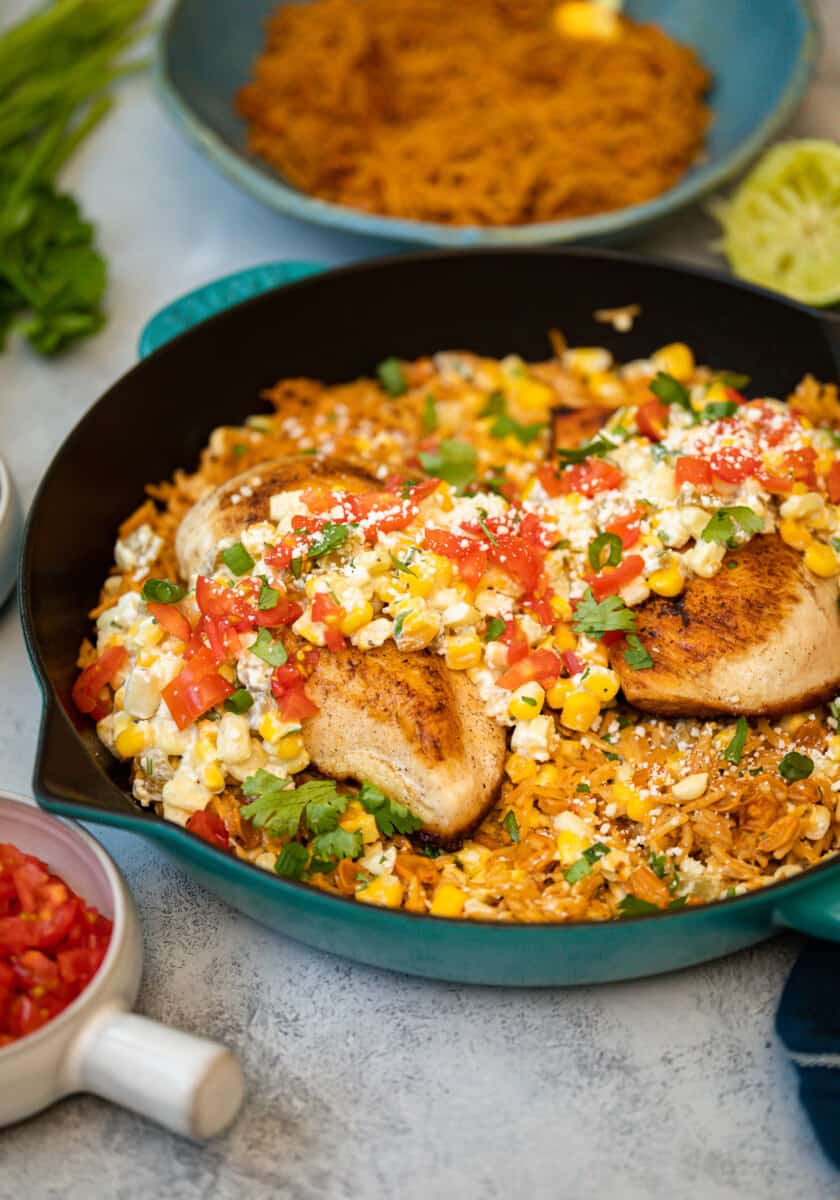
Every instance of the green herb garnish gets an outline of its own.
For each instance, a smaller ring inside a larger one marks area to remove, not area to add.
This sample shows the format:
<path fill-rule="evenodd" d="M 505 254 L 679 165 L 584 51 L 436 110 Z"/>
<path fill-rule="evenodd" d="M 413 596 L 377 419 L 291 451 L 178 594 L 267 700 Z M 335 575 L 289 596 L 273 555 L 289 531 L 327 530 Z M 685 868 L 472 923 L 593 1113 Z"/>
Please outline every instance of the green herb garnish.
<path fill-rule="evenodd" d="M 650 902 L 644 900 L 631 893 L 626 896 L 618 905 L 618 911 L 624 916 L 638 916 L 661 911 L 658 906 Z"/>
<path fill-rule="evenodd" d="M 799 781 L 809 777 L 812 773 L 814 768 L 813 760 L 808 756 L 792 750 L 786 754 L 779 763 L 779 772 L 786 781 L 791 782 Z"/>
<path fill-rule="evenodd" d="M 694 417 L 689 391 L 671 375 L 660 371 L 649 386 L 651 392 L 667 405 L 676 405 L 682 408 Z"/>
<path fill-rule="evenodd" d="M 722 419 L 730 417 L 737 412 L 739 405 L 732 401 L 716 401 L 706 404 L 699 415 L 701 421 L 706 422 Z"/>
<path fill-rule="evenodd" d="M 484 635 L 484 641 L 489 642 L 497 640 L 504 632 L 506 627 L 505 621 L 499 617 L 493 617 L 488 622 Z"/>
<path fill-rule="evenodd" d="M 286 663 L 288 657 L 283 641 L 275 641 L 267 628 L 261 627 L 258 632 L 256 640 L 249 648 L 252 653 L 273 667 L 279 667 Z"/>
<path fill-rule="evenodd" d="M 311 543 L 307 551 L 308 558 L 315 559 L 333 551 L 345 543 L 348 539 L 350 531 L 350 525 L 341 523 L 326 522 L 316 536 L 316 540 Z"/>
<path fill-rule="evenodd" d="M 748 506 L 720 507 L 701 532 L 701 540 L 722 544 L 728 544 L 735 534 L 735 523 L 748 535 L 758 533 L 764 528 L 764 521 Z"/>
<path fill-rule="evenodd" d="M 600 437 L 583 444 L 576 448 L 557 448 L 556 453 L 562 467 L 580 463 L 591 457 L 603 457 L 616 447 L 604 438 Z"/>
<path fill-rule="evenodd" d="M 254 560 L 241 543 L 235 543 L 234 545 L 224 550 L 221 556 L 224 563 L 234 575 L 241 576 L 249 572 L 254 567 Z"/>
<path fill-rule="evenodd" d="M 395 556 L 393 552 L 389 552 L 390 561 L 395 570 L 399 573 L 403 573 L 416 579 L 416 572 L 410 569 L 409 565 L 413 558 L 414 554 L 413 549 L 408 552 L 405 560 L 403 562 Z"/>
<path fill-rule="evenodd" d="M 407 835 L 415 832 L 422 827 L 423 822 L 404 805 L 387 797 L 384 793 L 369 782 L 364 781 L 358 799 L 365 811 L 373 814 L 378 828 L 384 836 L 391 837 L 395 832 Z"/>
<path fill-rule="evenodd" d="M 591 790 L 590 786 L 586 783 L 578 783 L 576 786 L 576 793 L 583 794 L 589 794 Z"/>
<path fill-rule="evenodd" d="M 599 602 L 595 600 L 590 587 L 576 606 L 574 614 L 573 628 L 576 633 L 598 640 L 607 632 L 619 631 L 628 633 L 636 631 L 636 615 L 627 607 L 619 596 L 612 595 Z"/>
<path fill-rule="evenodd" d="M 749 375 L 735 372 L 724 371 L 715 374 L 714 381 L 719 381 L 725 386 L 740 391 L 749 385 L 751 377 Z"/>
<path fill-rule="evenodd" d="M 627 638 L 627 648 L 623 655 L 624 659 L 632 669 L 637 670 L 649 669 L 653 667 L 654 663 L 652 658 L 636 634 L 629 634 Z"/>
<path fill-rule="evenodd" d="M 312 873 L 323 873 L 331 871 L 339 860 L 347 858 L 353 860 L 360 857 L 363 852 L 362 834 L 358 831 L 349 832 L 341 828 L 336 829 L 316 836 L 310 844 L 312 859 L 310 869 Z"/>
<path fill-rule="evenodd" d="M 383 389 L 392 397 L 397 397 L 404 394 L 408 389 L 401 361 L 395 357 L 389 357 L 381 362 L 376 369 L 376 374 Z"/>
<path fill-rule="evenodd" d="M 285 845 L 276 859 L 274 867 L 275 872 L 280 876 L 297 880 L 302 878 L 309 856 L 306 847 L 297 841 L 292 841 Z"/>
<path fill-rule="evenodd" d="M 437 408 L 435 398 L 433 394 L 430 393 L 425 396 L 422 417 L 423 427 L 425 434 L 429 435 L 437 431 L 439 422 L 438 423 Z"/>
<path fill-rule="evenodd" d="M 514 811 L 511 808 L 505 815 L 502 822 L 504 828 L 510 837 L 512 842 L 517 843 L 521 842 L 521 837 L 517 819 Z"/>
<path fill-rule="evenodd" d="M 259 610 L 264 611 L 270 610 L 276 607 L 280 600 L 280 592 L 270 586 L 265 578 L 263 578 L 258 600 L 258 606 Z"/>
<path fill-rule="evenodd" d="M 574 884 L 591 873 L 592 867 L 598 860 L 608 854 L 610 849 L 606 844 L 599 842 L 586 849 L 580 858 L 573 863 L 564 873 L 564 877 L 567 882 Z"/>
<path fill-rule="evenodd" d="M 749 729 L 748 723 L 745 717 L 741 716 L 737 720 L 735 732 L 732 738 L 723 753 L 723 757 L 728 761 L 736 765 L 740 763 Z"/>
<path fill-rule="evenodd" d="M 245 688 L 239 688 L 226 698 L 224 705 L 225 710 L 237 714 L 241 714 L 249 710 L 254 705 L 254 700 L 251 694 Z"/>
<path fill-rule="evenodd" d="M 147 579 L 143 585 L 142 596 L 144 600 L 164 604 L 172 604 L 181 600 L 187 593 L 187 589 L 181 585 L 167 580 Z"/>
<path fill-rule="evenodd" d="M 423 469 L 431 476 L 444 480 L 460 491 L 476 479 L 477 454 L 475 448 L 468 442 L 457 439 L 444 439 L 435 450 L 420 451 L 418 455 Z"/>

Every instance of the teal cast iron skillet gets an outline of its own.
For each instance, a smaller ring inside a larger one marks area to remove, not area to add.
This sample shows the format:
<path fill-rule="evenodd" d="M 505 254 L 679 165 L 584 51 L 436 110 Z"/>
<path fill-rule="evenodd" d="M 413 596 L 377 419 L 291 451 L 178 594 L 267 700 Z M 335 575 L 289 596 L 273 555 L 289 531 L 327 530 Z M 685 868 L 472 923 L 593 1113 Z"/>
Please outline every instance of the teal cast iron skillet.
<path fill-rule="evenodd" d="M 811 0 L 625 0 L 624 11 L 637 21 L 659 24 L 672 36 L 695 49 L 714 77 L 709 101 L 713 116 L 702 157 L 673 188 L 642 204 L 580 218 L 510 226 L 459 226 L 384 216 L 325 201 L 299 191 L 247 149 L 246 127 L 233 106 L 238 89 L 251 78 L 253 65 L 264 44 L 264 21 L 284 0 L 176 0 L 157 39 L 153 68 L 158 95 L 176 127 L 225 177 L 269 207 L 299 219 L 363 235 L 415 243 L 463 247 L 620 241 L 632 236 L 725 183 L 747 165 L 791 117 L 806 90 L 817 60 L 819 37 Z"/>
<path fill-rule="evenodd" d="M 686 341 L 700 360 L 751 374 L 753 394 L 785 395 L 807 370 L 826 382 L 840 377 L 840 340 L 826 318 L 756 288 L 729 282 L 718 275 L 604 252 L 564 249 L 435 252 L 370 262 L 320 274 L 259 294 L 191 327 L 153 352 L 109 389 L 72 431 L 48 468 L 30 512 L 20 569 L 19 596 L 27 645 L 44 697 L 44 712 L 34 776 L 34 791 L 41 805 L 59 814 L 120 827 L 149 838 L 203 885 L 257 920 L 318 948 L 398 971 L 453 981 L 529 986 L 600 982 L 665 972 L 726 954 L 791 927 L 840 941 L 840 859 L 756 893 L 700 908 L 608 923 L 501 925 L 426 917 L 370 907 L 279 878 L 237 860 L 132 802 L 126 768 L 110 756 L 70 701 L 77 649 L 112 558 L 116 526 L 142 499 L 145 482 L 167 477 L 178 467 L 192 468 L 213 427 L 236 422 L 260 409 L 259 391 L 282 377 L 307 375 L 333 383 L 368 373 L 389 354 L 410 358 L 448 348 L 467 348 L 489 356 L 545 357 L 549 328 L 563 328 L 572 344 L 606 344 L 620 359 L 636 358 L 669 341 Z M 217 286 L 154 321 L 145 338 L 146 350 L 207 311 L 279 277 L 275 269 Z M 593 321 L 594 309 L 639 303 L 643 313 L 628 334 Z"/>

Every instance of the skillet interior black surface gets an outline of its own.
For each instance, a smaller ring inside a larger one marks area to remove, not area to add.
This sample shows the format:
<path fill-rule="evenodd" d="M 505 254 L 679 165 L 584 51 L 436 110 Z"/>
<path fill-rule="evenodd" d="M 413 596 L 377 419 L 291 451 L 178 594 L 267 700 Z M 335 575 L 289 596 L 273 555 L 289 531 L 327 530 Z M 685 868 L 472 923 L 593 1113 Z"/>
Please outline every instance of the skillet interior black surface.
<path fill-rule="evenodd" d="M 25 632 L 46 693 L 47 712 L 36 774 L 36 790 L 149 821 L 129 800 L 124 771 L 100 745 L 89 722 L 78 719 L 69 700 L 78 645 L 88 628 L 86 617 L 111 562 L 117 524 L 142 500 L 145 483 L 168 477 L 177 467 L 192 467 L 211 430 L 260 410 L 259 391 L 284 376 L 308 375 L 333 383 L 369 373 L 390 353 L 409 358 L 442 349 L 463 348 L 494 356 L 515 352 L 532 359 L 548 355 L 547 330 L 560 327 L 572 344 L 606 344 L 621 360 L 644 356 L 665 342 L 689 342 L 699 361 L 751 374 L 751 392 L 785 395 L 807 370 L 823 381 L 838 379 L 838 349 L 825 322 L 801 307 L 716 276 L 609 253 L 567 250 L 491 251 L 415 255 L 347 268 L 262 295 L 193 329 L 160 350 L 117 381 L 70 434 L 47 472 L 31 511 L 21 568 L 20 593 Z M 638 302 L 643 310 L 631 333 L 621 334 L 593 319 L 594 309 Z M 82 738 L 75 737 L 60 712 L 62 707 Z"/>

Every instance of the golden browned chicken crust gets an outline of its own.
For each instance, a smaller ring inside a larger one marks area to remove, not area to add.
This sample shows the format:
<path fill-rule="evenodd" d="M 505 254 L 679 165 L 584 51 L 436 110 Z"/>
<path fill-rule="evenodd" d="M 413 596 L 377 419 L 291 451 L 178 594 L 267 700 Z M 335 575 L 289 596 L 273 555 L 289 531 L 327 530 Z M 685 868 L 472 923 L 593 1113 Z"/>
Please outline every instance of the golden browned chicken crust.
<path fill-rule="evenodd" d="M 582 443 L 590 440 L 597 435 L 614 410 L 606 407 L 588 405 L 583 407 L 560 407 L 552 410 L 552 450 L 563 448 L 576 448 Z"/>
<path fill-rule="evenodd" d="M 505 730 L 489 715 L 465 673 L 450 671 L 439 656 L 426 652 L 404 654 L 390 642 L 371 650 L 351 648 L 337 654 L 321 654 L 306 689 L 321 711 L 304 724 L 304 741 L 314 765 L 326 774 L 338 778 L 368 779 L 393 799 L 409 806 L 424 822 L 424 832 L 446 843 L 464 835 L 478 822 L 495 799 L 501 782 L 506 749 Z"/>
<path fill-rule="evenodd" d="M 451 672 L 437 654 L 399 651 L 391 641 L 380 647 L 362 651 L 351 647 L 340 653 L 321 652 L 306 689 L 321 711 L 303 724 L 304 743 L 314 766 L 329 776 L 369 781 L 394 799 L 409 806 L 424 822 L 424 832 L 442 842 L 451 842 L 477 824 L 493 802 L 501 785 L 506 747 L 505 730 L 486 714 L 482 701 L 464 672 Z M 218 544 L 223 539 L 238 539 L 244 525 L 269 518 L 271 496 L 313 484 L 354 493 L 382 488 L 377 478 L 363 466 L 333 459 L 300 455 L 259 465 L 233 478 L 200 500 L 182 520 L 175 542 L 179 565 L 183 577 L 214 570 Z"/>
<path fill-rule="evenodd" d="M 664 715 L 712 716 L 716 714 L 775 715 L 798 710 L 827 699 L 840 689 L 840 620 L 835 579 L 818 579 L 804 566 L 803 557 L 774 534 L 757 536 L 737 551 L 728 553 L 719 572 L 710 579 L 690 577 L 681 595 L 673 599 L 652 597 L 636 610 L 638 635 L 654 661 L 652 669 L 634 670 L 626 663 L 621 646 L 610 649 L 611 664 L 619 675 L 626 699 L 640 709 Z"/>

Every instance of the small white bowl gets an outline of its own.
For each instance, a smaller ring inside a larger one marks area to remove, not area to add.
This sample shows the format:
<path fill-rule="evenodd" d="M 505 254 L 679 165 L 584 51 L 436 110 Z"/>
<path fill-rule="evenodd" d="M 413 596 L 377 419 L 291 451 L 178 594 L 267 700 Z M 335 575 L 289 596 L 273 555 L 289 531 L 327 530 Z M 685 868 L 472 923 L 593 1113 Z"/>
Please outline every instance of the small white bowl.
<path fill-rule="evenodd" d="M 0 1127 L 26 1117 L 73 1092 L 92 1092 L 139 1113 L 183 1135 L 198 1138 L 212 1137 L 230 1124 L 240 1108 L 244 1092 L 241 1066 L 230 1050 L 218 1044 L 178 1031 L 130 1012 L 138 993 L 142 967 L 142 935 L 133 899 L 117 867 L 102 846 L 76 824 L 44 813 L 29 800 L 0 794 L 0 842 L 9 842 L 41 859 L 75 891 L 114 922 L 108 953 L 95 977 L 71 1005 L 43 1028 L 0 1049 Z"/>
<path fill-rule="evenodd" d="M 14 587 L 16 577 L 18 556 L 22 525 L 20 507 L 13 479 L 5 463 L 0 457 L 0 607 L 4 603 Z"/>

